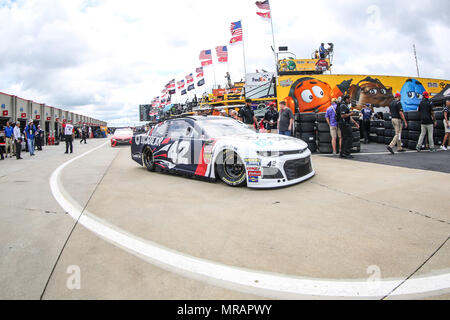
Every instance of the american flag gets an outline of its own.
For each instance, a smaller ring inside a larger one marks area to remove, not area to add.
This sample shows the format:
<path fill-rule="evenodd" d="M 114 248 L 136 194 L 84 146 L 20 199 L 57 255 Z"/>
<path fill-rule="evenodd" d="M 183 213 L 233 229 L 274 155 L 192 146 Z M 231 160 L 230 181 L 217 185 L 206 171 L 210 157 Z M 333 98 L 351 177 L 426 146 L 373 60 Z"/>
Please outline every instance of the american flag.
<path fill-rule="evenodd" d="M 186 79 L 188 84 L 194 82 L 193 74 L 192 73 L 188 75 L 187 74 Z"/>
<path fill-rule="evenodd" d="M 228 55 L 227 46 L 218 46 L 217 48 L 216 46 L 216 51 L 219 63 L 220 62 L 228 62 Z"/>
<path fill-rule="evenodd" d="M 212 57 L 211 50 L 205 50 L 201 51 L 199 58 L 201 60 L 207 60 L 212 59 Z"/>
<path fill-rule="evenodd" d="M 172 79 L 166 86 L 166 88 L 170 89 L 171 88 L 175 88 L 175 79 Z"/>
<path fill-rule="evenodd" d="M 257 16 L 258 15 L 264 19 L 266 20 L 270 20 L 271 19 L 271 15 L 270 11 L 268 12 L 264 12 L 266 13 L 261 12 L 257 12 Z"/>
<path fill-rule="evenodd" d="M 184 88 L 185 84 L 184 80 L 180 80 L 182 81 L 177 82 L 178 89 L 180 89 Z"/>
<path fill-rule="evenodd" d="M 196 68 L 196 72 L 197 74 L 196 76 L 197 78 L 204 77 L 203 67 L 198 67 L 200 68 Z"/>
<path fill-rule="evenodd" d="M 236 21 L 238 22 L 231 23 L 231 27 L 230 28 L 232 36 L 231 41 L 230 39 L 230 44 L 232 44 L 243 41 L 243 34 L 241 21 Z"/>
<path fill-rule="evenodd" d="M 270 10 L 270 7 L 269 0 L 264 0 L 266 1 L 258 1 L 255 3 L 258 8 L 262 10 Z"/>

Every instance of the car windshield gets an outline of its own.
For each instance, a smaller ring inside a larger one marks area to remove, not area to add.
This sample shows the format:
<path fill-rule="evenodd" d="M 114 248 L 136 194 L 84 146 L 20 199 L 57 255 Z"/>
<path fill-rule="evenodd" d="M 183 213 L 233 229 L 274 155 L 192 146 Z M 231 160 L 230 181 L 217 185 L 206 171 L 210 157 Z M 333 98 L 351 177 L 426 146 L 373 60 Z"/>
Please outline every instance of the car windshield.
<path fill-rule="evenodd" d="M 120 130 L 116 130 L 114 134 L 114 135 L 119 136 L 132 136 L 133 134 L 132 130 L 126 129 L 122 129 Z"/>
<path fill-rule="evenodd" d="M 246 125 L 241 122 L 237 121 L 233 119 L 218 119 L 216 120 L 210 120 L 202 121 L 200 125 L 204 130 L 206 134 L 210 137 L 218 137 L 232 135 L 239 135 L 250 134 L 255 133 L 246 126 Z"/>

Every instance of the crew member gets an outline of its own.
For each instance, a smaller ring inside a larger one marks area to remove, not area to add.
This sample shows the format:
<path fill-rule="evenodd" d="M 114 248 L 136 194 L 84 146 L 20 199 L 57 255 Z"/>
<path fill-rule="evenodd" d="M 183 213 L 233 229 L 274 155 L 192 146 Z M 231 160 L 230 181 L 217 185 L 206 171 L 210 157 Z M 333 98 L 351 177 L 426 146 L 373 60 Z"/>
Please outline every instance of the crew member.
<path fill-rule="evenodd" d="M 17 160 L 24 159 L 21 157 L 22 143 L 23 139 L 22 134 L 20 128 L 20 122 L 17 122 L 14 128 L 14 134 L 13 132 L 14 137 L 16 154 L 16 158 Z"/>
<path fill-rule="evenodd" d="M 402 147 L 401 137 L 402 129 L 402 119 L 406 130 L 408 126 L 404 114 L 400 100 L 401 100 L 401 94 L 396 92 L 395 99 L 391 103 L 389 107 L 392 118 L 392 122 L 395 131 L 395 135 L 389 146 L 387 147 L 388 151 L 394 154 L 393 149 L 397 143 L 397 152 L 406 152 Z"/>
<path fill-rule="evenodd" d="M 70 153 L 73 153 L 73 133 L 74 127 L 70 124 L 66 124 L 64 129 L 66 146 L 66 150 L 65 154 L 69 154 L 68 153 L 70 147 Z"/>
<path fill-rule="evenodd" d="M 418 110 L 420 114 L 421 122 L 421 132 L 418 143 L 415 149 L 419 152 L 421 151 L 421 147 L 426 134 L 428 133 L 429 148 L 431 152 L 436 152 L 434 145 L 434 137 L 433 135 L 434 127 L 436 127 L 437 123 L 435 115 L 432 104 L 429 99 L 429 93 L 425 91 L 423 94 L 423 98 L 419 106 Z"/>
<path fill-rule="evenodd" d="M 248 126 L 251 130 L 259 129 L 257 120 L 255 116 L 251 105 L 252 101 L 251 99 L 246 99 L 246 105 L 242 108 L 240 110 L 238 116 L 239 120 L 241 121 Z"/>
<path fill-rule="evenodd" d="M 35 154 L 35 138 L 37 130 L 35 124 L 34 126 L 33 120 L 30 120 L 28 125 L 26 126 L 25 130 L 25 134 L 27 139 L 28 151 L 30 152 L 30 156 L 34 156 Z"/>
<path fill-rule="evenodd" d="M 364 108 L 361 110 L 362 118 L 362 127 L 361 129 L 363 133 L 364 143 L 367 144 L 369 143 L 370 125 L 370 121 L 373 115 L 373 111 L 370 104 L 366 104 Z"/>
<path fill-rule="evenodd" d="M 447 98 L 446 101 L 446 105 L 445 105 L 443 110 L 444 120 L 443 119 L 445 131 L 445 136 L 442 144 L 441 149 L 447 151 L 447 149 L 446 144 L 449 139 L 450 135 L 450 121 L 449 116 L 450 102 L 450 98 Z"/>
<path fill-rule="evenodd" d="M 353 122 L 359 129 L 359 125 L 352 117 L 358 114 L 355 112 L 351 112 L 349 107 L 350 103 L 350 96 L 347 94 L 344 98 L 342 103 L 338 106 L 337 111 L 339 127 L 341 129 L 342 139 L 342 147 L 340 151 L 340 158 L 352 159 L 351 150 L 353 139 L 353 132 L 351 123 Z"/>
<path fill-rule="evenodd" d="M 14 129 L 10 124 L 8 121 L 4 130 L 5 132 L 6 143 L 5 150 L 5 154 L 7 158 L 8 154 L 9 153 L 10 154 L 10 158 L 12 158 L 13 154 L 15 153 L 14 148 L 14 140 L 13 133 Z"/>
<path fill-rule="evenodd" d="M 275 103 L 273 102 L 269 105 L 269 109 L 265 114 L 264 119 L 263 121 L 265 125 L 265 129 L 267 130 L 267 133 L 277 133 L 277 126 L 279 115 L 278 111 L 275 108 Z"/>
<path fill-rule="evenodd" d="M 320 58 L 323 59 L 325 59 L 326 55 L 326 50 L 324 44 L 325 43 L 321 43 L 321 45 L 319 49 Z"/>
<path fill-rule="evenodd" d="M 285 101 L 281 101 L 280 104 L 281 109 L 280 111 L 278 123 L 279 133 L 281 135 L 292 136 L 292 132 L 294 120 L 294 116 L 290 108 L 288 108 Z"/>

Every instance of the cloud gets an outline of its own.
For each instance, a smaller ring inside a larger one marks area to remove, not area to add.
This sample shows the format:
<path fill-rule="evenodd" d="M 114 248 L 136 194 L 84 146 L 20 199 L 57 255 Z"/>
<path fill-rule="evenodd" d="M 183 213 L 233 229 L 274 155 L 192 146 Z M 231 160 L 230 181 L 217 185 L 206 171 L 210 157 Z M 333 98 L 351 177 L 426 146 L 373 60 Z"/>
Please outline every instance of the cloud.
<path fill-rule="evenodd" d="M 271 50 L 272 42 L 271 25 L 257 16 L 254 1 L 198 1 L 78 0 L 65 1 L 49 0 L 0 1 L 0 20 L 5 27 L 0 30 L 0 49 L 0 90 L 30 99 L 115 123 L 138 120 L 138 106 L 161 94 L 162 87 L 172 79 L 180 80 L 199 66 L 198 55 L 201 50 L 212 49 L 220 45 L 227 45 L 230 38 L 230 23 L 243 19 L 247 73 L 257 69 L 274 70 L 274 57 Z M 360 73 L 416 76 L 416 69 L 412 46 L 416 44 L 422 76 L 450 79 L 450 46 L 447 40 L 450 30 L 450 3 L 446 0 L 412 1 L 360 0 L 313 1 L 280 0 L 271 2 L 276 46 L 285 45 L 300 58 L 308 58 L 321 42 L 334 42 L 336 50 L 333 73 Z M 238 45 L 229 48 L 230 65 L 217 65 L 205 69 L 207 85 L 195 91 L 199 96 L 216 82 L 223 85 L 225 72 L 229 70 L 233 81 L 239 81 L 244 76 L 243 47 Z"/>

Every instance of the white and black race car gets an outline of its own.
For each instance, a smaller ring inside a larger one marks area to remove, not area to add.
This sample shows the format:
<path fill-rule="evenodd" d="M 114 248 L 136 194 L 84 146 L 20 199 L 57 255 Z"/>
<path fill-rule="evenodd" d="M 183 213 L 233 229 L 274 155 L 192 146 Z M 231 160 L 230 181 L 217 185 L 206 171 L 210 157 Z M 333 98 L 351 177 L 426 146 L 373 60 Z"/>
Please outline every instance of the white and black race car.
<path fill-rule="evenodd" d="M 134 136 L 132 142 L 131 155 L 133 160 L 144 166 L 150 171 L 166 171 L 204 177 L 214 181 L 218 179 L 231 186 L 242 186 L 246 184 L 251 188 L 272 188 L 288 186 L 307 180 L 315 175 L 311 161 L 311 154 L 306 143 L 294 138 L 273 134 L 259 134 L 254 132 L 242 123 L 230 118 L 220 117 L 194 116 L 168 120 L 158 125 L 148 133 Z"/>

